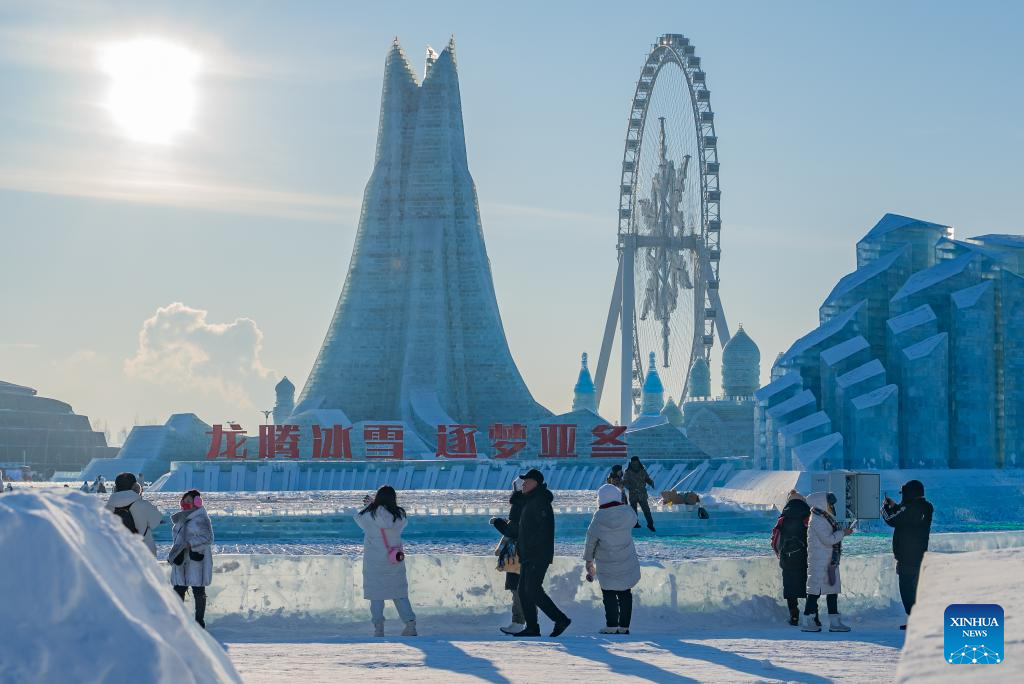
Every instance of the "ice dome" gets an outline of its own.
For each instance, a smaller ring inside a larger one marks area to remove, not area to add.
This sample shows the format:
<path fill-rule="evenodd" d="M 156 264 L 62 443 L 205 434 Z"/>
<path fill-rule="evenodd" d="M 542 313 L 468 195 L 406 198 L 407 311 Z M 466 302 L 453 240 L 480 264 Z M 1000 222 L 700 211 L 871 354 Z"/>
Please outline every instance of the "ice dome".
<path fill-rule="evenodd" d="M 711 374 L 709 365 L 706 359 L 699 357 L 694 361 L 689 373 L 688 388 L 688 398 L 706 398 L 711 396 Z"/>
<path fill-rule="evenodd" d="M 759 388 L 760 366 L 760 352 L 758 347 L 741 326 L 724 347 L 722 355 L 722 387 L 726 396 L 735 397 L 742 397 L 751 396 Z"/>
<path fill-rule="evenodd" d="M 645 415 L 659 415 L 664 405 L 664 388 L 656 367 L 656 355 L 652 351 L 649 356 L 649 365 L 642 391 L 642 400 L 641 413 Z"/>
<path fill-rule="evenodd" d="M 285 375 L 280 382 L 275 387 L 275 391 L 278 395 L 294 393 L 295 387 L 293 383 Z"/>

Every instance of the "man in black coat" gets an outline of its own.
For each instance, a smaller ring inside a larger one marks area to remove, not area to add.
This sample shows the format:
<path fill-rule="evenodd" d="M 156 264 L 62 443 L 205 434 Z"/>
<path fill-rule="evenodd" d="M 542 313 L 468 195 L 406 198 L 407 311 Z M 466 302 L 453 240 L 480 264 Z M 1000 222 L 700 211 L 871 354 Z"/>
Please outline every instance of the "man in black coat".
<path fill-rule="evenodd" d="M 924 498 L 924 484 L 917 480 L 910 480 L 901 487 L 901 502 L 898 504 L 886 495 L 881 512 L 882 517 L 887 524 L 894 528 L 893 539 L 893 552 L 896 559 L 900 593 L 905 610 L 908 616 L 916 600 L 917 586 L 923 557 L 928 548 L 930 530 L 933 514 L 933 505 Z M 905 629 L 907 625 L 902 625 L 900 629 Z"/>
<path fill-rule="evenodd" d="M 572 622 L 554 603 L 543 589 L 544 577 L 554 557 L 554 515 L 552 506 L 553 496 L 544 483 L 544 477 L 540 471 L 532 469 L 522 475 L 524 500 L 518 527 L 518 547 L 521 566 L 518 590 L 526 623 L 526 629 L 514 635 L 520 637 L 541 636 L 537 612 L 538 608 L 555 623 L 551 637 L 559 636 Z"/>

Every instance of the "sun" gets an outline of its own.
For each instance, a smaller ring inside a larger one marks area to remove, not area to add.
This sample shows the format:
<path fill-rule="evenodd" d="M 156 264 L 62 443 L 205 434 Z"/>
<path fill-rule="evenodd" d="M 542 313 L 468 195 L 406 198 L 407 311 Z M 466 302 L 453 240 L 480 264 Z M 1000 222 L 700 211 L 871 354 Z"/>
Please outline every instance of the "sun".
<path fill-rule="evenodd" d="M 107 45 L 100 51 L 100 68 L 109 78 L 109 86 L 103 104 L 125 136 L 136 141 L 155 144 L 170 144 L 182 133 L 190 130 L 197 100 L 196 82 L 202 65 L 198 55 L 185 47 L 160 38 L 142 37 Z"/>

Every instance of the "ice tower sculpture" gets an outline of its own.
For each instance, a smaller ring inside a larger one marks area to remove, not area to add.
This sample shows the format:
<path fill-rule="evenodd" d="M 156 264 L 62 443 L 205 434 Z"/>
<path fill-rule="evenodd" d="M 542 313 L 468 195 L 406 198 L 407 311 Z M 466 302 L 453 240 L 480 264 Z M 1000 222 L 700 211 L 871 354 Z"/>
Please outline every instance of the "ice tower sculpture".
<path fill-rule="evenodd" d="M 375 164 L 364 194 L 360 220 L 346 280 L 326 336 L 295 411 L 337 410 L 353 421 L 400 421 L 429 441 L 440 424 L 472 424 L 483 430 L 495 422 L 526 422 L 551 415 L 532 398 L 512 358 L 502 326 L 483 237 L 475 187 L 467 163 L 454 40 L 439 54 L 429 50 L 424 78 L 420 84 L 396 39 L 386 59 Z"/>
<path fill-rule="evenodd" d="M 755 392 L 755 466 L 768 469 L 811 468 L 987 468 L 1024 466 L 1024 281 L 1024 236 L 988 235 L 956 241 L 952 227 L 888 213 L 857 244 L 857 269 L 839 281 L 819 309 L 820 326 L 801 338 L 777 359 L 771 373 L 773 382 Z"/>

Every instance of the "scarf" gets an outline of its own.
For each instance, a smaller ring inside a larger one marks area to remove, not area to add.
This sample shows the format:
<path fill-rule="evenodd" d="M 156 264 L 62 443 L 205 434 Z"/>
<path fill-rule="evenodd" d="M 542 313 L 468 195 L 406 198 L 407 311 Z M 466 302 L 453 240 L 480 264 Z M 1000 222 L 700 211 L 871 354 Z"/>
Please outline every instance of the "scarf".
<path fill-rule="evenodd" d="M 834 517 L 827 511 L 816 508 L 812 508 L 813 514 L 823 516 L 831 527 L 833 532 L 838 531 L 841 527 Z M 832 549 L 831 565 L 838 566 L 840 562 L 842 543 L 841 541 L 833 544 Z"/>

